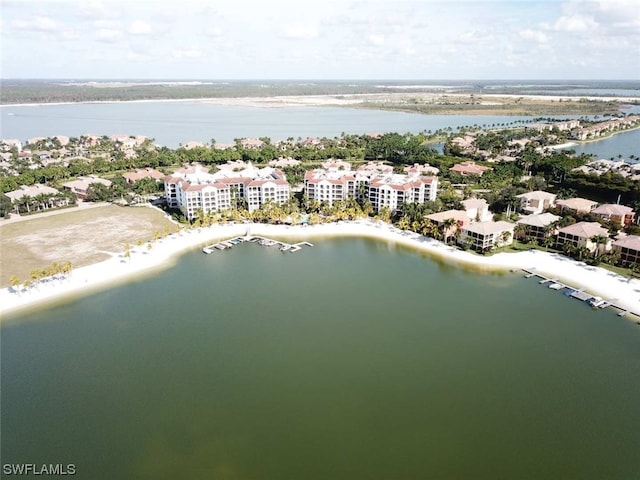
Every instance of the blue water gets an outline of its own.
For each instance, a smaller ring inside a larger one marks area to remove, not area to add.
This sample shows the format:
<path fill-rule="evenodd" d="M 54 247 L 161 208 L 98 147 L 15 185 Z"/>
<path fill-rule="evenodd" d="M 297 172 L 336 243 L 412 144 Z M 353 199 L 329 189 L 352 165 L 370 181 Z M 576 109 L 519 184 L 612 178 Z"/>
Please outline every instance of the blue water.
<path fill-rule="evenodd" d="M 110 135 L 115 134 L 142 135 L 154 138 L 158 144 L 173 148 L 190 141 L 208 142 L 213 138 L 219 143 L 232 143 L 235 138 L 268 136 L 275 141 L 289 138 L 324 137 L 334 138 L 344 132 L 349 134 L 382 133 L 387 132 L 410 133 L 474 125 L 507 125 L 520 120 L 531 121 L 533 117 L 522 116 L 456 115 L 427 115 L 398 112 L 330 107 L 294 107 L 272 108 L 218 105 L 187 101 L 183 102 L 149 102 L 24 106 L 7 106 L 0 109 L 2 120 L 0 138 L 16 138 L 22 140 L 38 136 L 53 136 L 57 135 L 78 136 L 85 134 Z"/>

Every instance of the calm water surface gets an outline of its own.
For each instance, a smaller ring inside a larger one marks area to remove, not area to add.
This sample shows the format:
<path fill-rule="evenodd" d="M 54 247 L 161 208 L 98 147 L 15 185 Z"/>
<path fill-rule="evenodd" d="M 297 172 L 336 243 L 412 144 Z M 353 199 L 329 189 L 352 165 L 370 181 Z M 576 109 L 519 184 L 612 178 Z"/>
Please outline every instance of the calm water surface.
<path fill-rule="evenodd" d="M 535 117 L 524 116 L 426 115 L 386 111 L 329 107 L 295 107 L 269 108 L 217 105 L 198 102 L 135 102 L 130 103 L 23 106 L 8 106 L 0 108 L 2 119 L 0 138 L 15 138 L 23 140 L 38 136 L 53 136 L 57 135 L 78 136 L 89 133 L 100 135 L 124 134 L 154 137 L 159 144 L 174 148 L 189 141 L 209 142 L 213 138 L 219 143 L 232 143 L 235 138 L 269 136 L 273 141 L 302 137 L 337 137 L 343 132 L 351 134 L 380 133 L 388 132 L 413 133 L 471 125 L 504 125 L 520 120 L 531 120 Z"/>
<path fill-rule="evenodd" d="M 82 479 L 173 479 L 177 478 L 238 479 L 498 479 L 633 479 L 640 470 L 640 379 L 640 327 L 607 311 L 595 311 L 518 275 L 475 275 L 431 260 L 415 252 L 372 240 L 324 240 L 293 255 L 251 244 L 206 256 L 197 251 L 183 256 L 176 266 L 160 275 L 41 312 L 10 319 L 2 327 L 2 462 L 74 463 Z"/>

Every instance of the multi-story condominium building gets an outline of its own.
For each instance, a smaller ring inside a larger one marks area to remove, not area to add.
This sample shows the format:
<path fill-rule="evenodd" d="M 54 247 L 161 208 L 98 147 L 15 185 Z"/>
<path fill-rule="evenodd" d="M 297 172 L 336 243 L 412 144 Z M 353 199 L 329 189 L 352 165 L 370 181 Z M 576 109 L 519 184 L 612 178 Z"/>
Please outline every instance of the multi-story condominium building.
<path fill-rule="evenodd" d="M 561 247 L 567 244 L 571 244 L 576 248 L 584 247 L 593 253 L 597 248 L 601 251 L 605 251 L 611 249 L 611 241 L 609 238 L 609 232 L 597 222 L 579 222 L 560 229 L 559 228 L 557 239 L 557 244 Z M 599 237 L 604 240 L 604 243 L 599 245 L 594 241 L 594 237 Z"/>
<path fill-rule="evenodd" d="M 603 204 L 592 210 L 591 213 L 604 219 L 618 224 L 621 226 L 628 226 L 632 224 L 634 220 L 635 214 L 632 208 L 623 205 L 615 204 Z"/>
<path fill-rule="evenodd" d="M 461 232 L 458 241 L 461 245 L 465 245 L 474 250 L 481 252 L 489 251 L 493 248 L 511 244 L 513 241 L 514 230 L 515 224 L 504 221 L 481 221 L 483 222 L 472 223 L 461 228 Z"/>
<path fill-rule="evenodd" d="M 562 218 L 558 216 L 548 213 L 539 213 L 522 217 L 516 224 L 524 226 L 524 231 L 517 236 L 522 239 L 528 240 L 532 239 L 537 240 L 542 240 L 547 237 L 555 236 L 555 230 L 552 226 Z"/>
<path fill-rule="evenodd" d="M 403 203 L 422 203 L 436 199 L 437 193 L 438 179 L 434 176 L 423 176 L 418 172 L 406 175 L 393 173 L 388 167 L 378 168 L 369 164 L 365 165 L 353 172 L 350 168 L 336 169 L 338 168 L 320 169 L 306 172 L 304 180 L 305 194 L 309 200 L 324 201 L 330 204 L 337 200 L 345 200 L 349 198 L 354 198 L 358 200 L 365 198 L 369 200 L 376 212 L 385 207 L 393 211 L 401 211 Z"/>
<path fill-rule="evenodd" d="M 515 196 L 520 199 L 521 204 L 520 206 L 521 210 L 530 214 L 538 214 L 547 209 L 555 206 L 556 195 L 545 191 L 532 191 Z"/>
<path fill-rule="evenodd" d="M 249 211 L 254 211 L 268 202 L 282 204 L 288 201 L 290 197 L 290 187 L 282 171 L 270 167 L 259 169 L 248 164 L 244 169 L 237 171 L 229 169 L 222 169 L 215 173 L 208 173 L 202 166 L 197 165 L 177 170 L 174 174 L 165 178 L 165 196 L 168 206 L 175 208 L 179 208 L 188 220 L 195 218 L 197 210 L 207 213 L 227 209 L 238 205 L 240 201 L 245 201 Z"/>
<path fill-rule="evenodd" d="M 620 253 L 620 261 L 624 266 L 628 266 L 632 264 L 636 264 L 640 265 L 640 236 L 629 235 L 613 242 L 612 249 Z"/>

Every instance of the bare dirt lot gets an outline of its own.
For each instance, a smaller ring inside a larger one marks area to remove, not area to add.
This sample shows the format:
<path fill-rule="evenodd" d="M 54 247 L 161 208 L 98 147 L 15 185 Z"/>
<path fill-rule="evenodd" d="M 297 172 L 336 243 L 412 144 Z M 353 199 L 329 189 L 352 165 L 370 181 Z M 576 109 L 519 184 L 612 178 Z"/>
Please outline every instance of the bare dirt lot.
<path fill-rule="evenodd" d="M 175 226 L 161 212 L 153 208 L 105 206 L 91 209 L 72 211 L 0 226 L 0 287 L 8 286 L 10 277 L 15 275 L 21 280 L 28 278 L 32 270 L 47 267 L 54 262 L 63 263 L 71 261 L 74 268 L 98 262 L 109 258 L 110 252 L 115 253 L 123 252 L 127 243 L 133 246 L 139 241 L 151 241 L 156 233 L 162 233 L 167 229 L 174 232 Z"/>

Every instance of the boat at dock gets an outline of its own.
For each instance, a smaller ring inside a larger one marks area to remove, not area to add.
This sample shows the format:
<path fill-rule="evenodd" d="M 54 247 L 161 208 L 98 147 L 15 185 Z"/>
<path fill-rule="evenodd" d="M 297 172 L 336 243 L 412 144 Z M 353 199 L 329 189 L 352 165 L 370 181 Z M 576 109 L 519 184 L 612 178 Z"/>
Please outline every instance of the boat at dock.
<path fill-rule="evenodd" d="M 560 290 L 564 288 L 564 285 L 559 283 L 552 283 L 548 285 L 548 288 L 554 290 Z"/>

